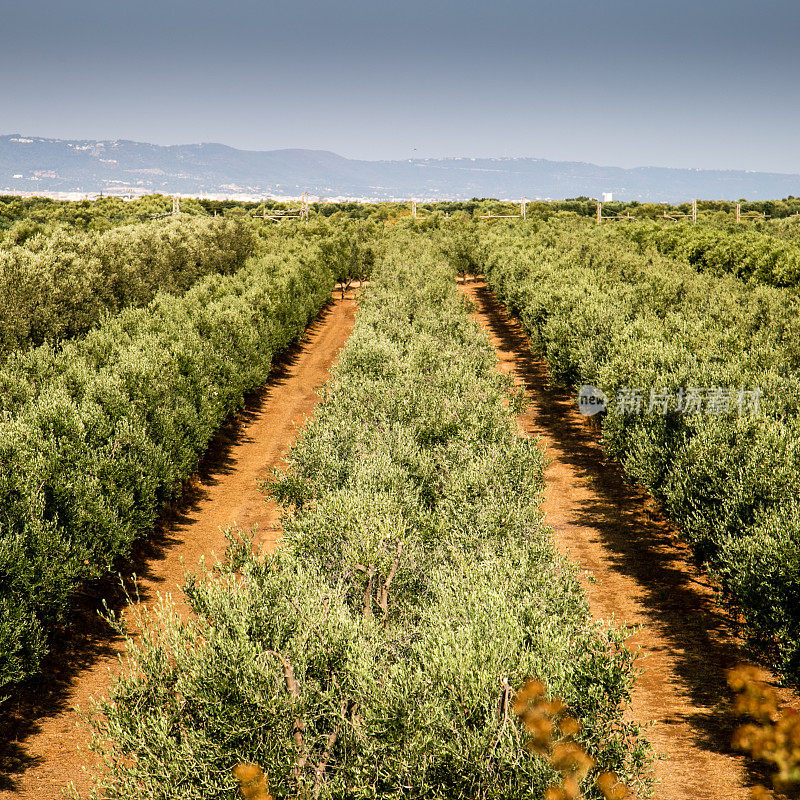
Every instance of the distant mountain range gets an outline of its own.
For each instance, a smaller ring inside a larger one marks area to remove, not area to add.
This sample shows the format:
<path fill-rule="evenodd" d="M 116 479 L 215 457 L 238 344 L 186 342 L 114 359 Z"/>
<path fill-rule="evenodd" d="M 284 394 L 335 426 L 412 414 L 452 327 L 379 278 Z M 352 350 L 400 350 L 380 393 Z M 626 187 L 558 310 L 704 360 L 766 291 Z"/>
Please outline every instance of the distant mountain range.
<path fill-rule="evenodd" d="M 626 169 L 576 162 L 563 162 L 532 158 L 461 158 L 372 161 L 348 159 L 327 151 L 292 149 L 265 151 L 243 151 L 219 144 L 161 146 L 124 140 L 105 141 L 52 139 L 14 135 L 0 136 L 0 193 L 8 192 L 140 195 L 153 192 L 199 195 L 294 197 L 306 191 L 312 196 L 333 199 L 468 199 L 473 197 L 555 199 L 580 196 L 599 197 L 604 192 L 612 192 L 616 200 L 680 202 L 696 197 L 706 199 L 771 199 L 800 195 L 800 175 L 728 170 L 704 170 L 645 167 Z"/>

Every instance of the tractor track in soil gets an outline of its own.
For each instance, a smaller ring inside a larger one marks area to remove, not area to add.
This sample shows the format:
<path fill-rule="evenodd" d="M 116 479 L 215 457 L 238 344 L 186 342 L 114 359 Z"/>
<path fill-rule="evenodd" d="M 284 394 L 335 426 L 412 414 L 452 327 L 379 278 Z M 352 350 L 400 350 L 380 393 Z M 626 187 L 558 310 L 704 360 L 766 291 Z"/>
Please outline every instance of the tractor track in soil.
<path fill-rule="evenodd" d="M 581 569 L 580 580 L 595 619 L 637 628 L 626 645 L 641 654 L 629 717 L 648 725 L 644 731 L 659 757 L 655 765 L 655 800 L 738 800 L 748 797 L 750 785 L 769 781 L 729 747 L 735 723 L 729 709 L 725 670 L 745 660 L 731 616 L 716 604 L 712 586 L 693 563 L 690 551 L 644 490 L 626 483 L 618 466 L 605 460 L 597 425 L 580 415 L 571 393 L 550 385 L 546 363 L 532 355 L 530 341 L 521 325 L 494 297 L 480 278 L 461 285 L 461 291 L 473 301 L 476 316 L 497 350 L 500 370 L 510 374 L 525 390 L 530 404 L 518 421 L 525 434 L 539 437 L 547 456 L 543 508 L 559 549 Z"/>
<path fill-rule="evenodd" d="M 180 590 L 186 570 L 193 571 L 202 557 L 222 556 L 227 545 L 223 529 L 234 524 L 246 531 L 258 525 L 255 542 L 270 550 L 279 536 L 278 510 L 260 491 L 259 482 L 269 478 L 271 469 L 281 465 L 299 429 L 318 403 L 317 388 L 327 380 L 331 366 L 352 330 L 356 305 L 352 293 L 343 299 L 338 295 L 323 308 L 298 342 L 277 358 L 267 383 L 247 398 L 243 410 L 219 431 L 180 500 L 162 513 L 154 535 L 137 544 L 133 555 L 120 572 L 137 576 L 138 603 L 151 604 L 159 597 L 170 595 L 183 615 L 189 612 Z M 89 709 L 91 698 L 106 694 L 125 644 L 97 615 L 103 597 L 112 609 L 121 610 L 127 606 L 123 589 L 110 579 L 84 592 L 69 628 L 53 648 L 40 675 L 26 683 L 2 708 L 3 726 L 0 730 L 0 800 L 58 800 L 71 781 L 83 796 L 90 789 L 97 758 L 88 750 L 89 734 L 74 708 Z"/>

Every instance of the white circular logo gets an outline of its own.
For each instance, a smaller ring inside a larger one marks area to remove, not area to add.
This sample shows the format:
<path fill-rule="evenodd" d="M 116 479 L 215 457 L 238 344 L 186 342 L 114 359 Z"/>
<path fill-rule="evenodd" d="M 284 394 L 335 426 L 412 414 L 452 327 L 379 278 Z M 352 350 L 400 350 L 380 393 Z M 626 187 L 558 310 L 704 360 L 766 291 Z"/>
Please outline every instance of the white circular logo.
<path fill-rule="evenodd" d="M 582 385 L 578 394 L 578 407 L 581 414 L 588 417 L 605 410 L 607 406 L 607 398 L 603 391 L 591 385 Z"/>

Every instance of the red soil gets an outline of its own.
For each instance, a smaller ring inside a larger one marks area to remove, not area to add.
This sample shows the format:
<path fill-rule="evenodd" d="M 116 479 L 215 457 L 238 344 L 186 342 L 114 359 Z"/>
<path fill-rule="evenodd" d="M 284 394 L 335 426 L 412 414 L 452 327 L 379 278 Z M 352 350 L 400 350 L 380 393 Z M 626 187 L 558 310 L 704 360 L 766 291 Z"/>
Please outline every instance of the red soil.
<path fill-rule="evenodd" d="M 581 579 L 594 618 L 639 629 L 628 640 L 628 646 L 642 655 L 630 710 L 631 718 L 650 724 L 645 733 L 660 757 L 655 767 L 657 800 L 731 800 L 748 797 L 748 787 L 764 778 L 750 772 L 744 758 L 729 748 L 735 722 L 727 711 L 730 694 L 725 683 L 725 670 L 745 659 L 736 640 L 732 619 L 715 604 L 713 588 L 693 564 L 690 552 L 645 492 L 625 483 L 617 466 L 605 461 L 597 426 L 580 415 L 570 393 L 550 386 L 546 364 L 531 355 L 530 342 L 520 323 L 506 312 L 481 282 L 461 286 L 476 304 L 476 315 L 497 349 L 501 371 L 511 374 L 526 391 L 531 404 L 518 422 L 528 435 L 538 436 L 547 456 L 543 509 L 560 548 L 583 570 Z"/>
<path fill-rule="evenodd" d="M 267 384 L 247 400 L 244 410 L 215 437 L 197 475 L 179 505 L 166 511 L 155 535 L 140 545 L 124 572 L 136 574 L 140 603 L 153 603 L 159 594 L 172 596 L 184 613 L 188 612 L 180 592 L 185 570 L 193 570 L 202 556 L 222 555 L 227 542 L 221 530 L 235 523 L 246 530 L 258 525 L 256 541 L 271 549 L 278 534 L 278 513 L 274 504 L 265 503 L 258 483 L 269 477 L 271 468 L 280 466 L 300 427 L 318 402 L 317 387 L 324 383 L 336 356 L 352 330 L 356 304 L 351 297 L 331 301 L 308 328 L 305 337 L 288 351 L 275 366 Z M 55 647 L 42 674 L 2 708 L 5 718 L 0 734 L 0 800 L 57 800 L 71 781 L 82 795 L 91 787 L 91 773 L 96 760 L 87 749 L 89 733 L 73 709 L 89 707 L 89 699 L 106 693 L 124 643 L 96 616 L 101 595 L 119 610 L 125 607 L 123 593 L 110 582 L 87 593 L 69 631 Z"/>
<path fill-rule="evenodd" d="M 604 461 L 597 428 L 579 414 L 570 394 L 549 385 L 546 363 L 533 358 L 526 333 L 480 283 L 461 287 L 476 303 L 476 313 L 498 351 L 500 367 L 524 386 L 532 404 L 519 420 L 522 430 L 539 437 L 548 457 L 543 508 L 561 549 L 583 570 L 582 582 L 595 618 L 640 629 L 627 643 L 642 656 L 630 711 L 632 718 L 652 723 L 646 734 L 661 757 L 655 768 L 657 800 L 724 800 L 747 797 L 747 786 L 764 778 L 749 771 L 745 760 L 728 747 L 734 722 L 728 713 L 724 669 L 744 660 L 729 617 L 715 605 L 712 587 L 692 564 L 689 552 L 643 491 L 626 485 L 617 467 Z M 283 459 L 298 429 L 318 401 L 315 388 L 325 381 L 330 367 L 352 328 L 356 304 L 350 299 L 330 304 L 309 328 L 308 337 L 286 354 L 263 389 L 250 398 L 244 411 L 218 435 L 183 501 L 165 514 L 157 534 L 140 546 L 126 571 L 137 573 L 141 602 L 152 602 L 158 593 L 171 594 L 184 610 L 179 591 L 185 568 L 192 569 L 202 555 L 221 554 L 226 544 L 221 529 L 236 522 L 244 530 L 258 524 L 257 542 L 272 548 L 279 532 L 276 507 L 265 502 L 257 486 Z M 122 644 L 97 617 L 98 595 L 110 598 L 111 607 L 124 608 L 124 598 L 109 583 L 88 594 L 67 637 L 57 646 L 43 675 L 3 709 L 11 723 L 0 730 L 0 800 L 56 799 L 71 781 L 83 794 L 91 785 L 92 755 L 86 751 L 87 730 L 79 724 L 74 706 L 88 707 L 90 697 L 106 693 Z"/>

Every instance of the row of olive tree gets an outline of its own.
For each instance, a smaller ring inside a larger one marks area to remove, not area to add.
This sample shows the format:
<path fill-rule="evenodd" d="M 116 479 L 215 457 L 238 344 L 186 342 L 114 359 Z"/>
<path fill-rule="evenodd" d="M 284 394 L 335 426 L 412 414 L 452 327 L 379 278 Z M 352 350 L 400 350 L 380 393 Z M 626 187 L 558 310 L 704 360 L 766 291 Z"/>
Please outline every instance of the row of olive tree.
<path fill-rule="evenodd" d="M 482 236 L 480 255 L 490 287 L 519 317 L 547 359 L 553 380 L 577 387 L 584 384 L 602 389 L 610 404 L 601 424 L 606 449 L 620 460 L 630 478 L 650 490 L 689 539 L 699 559 L 713 571 L 726 598 L 742 612 L 746 631 L 760 656 L 782 669 L 791 680 L 800 681 L 800 404 L 800 303 L 794 292 L 743 281 L 731 275 L 700 273 L 686 261 L 631 247 L 626 236 L 591 225 L 563 222 L 534 228 L 498 228 Z M 688 248 L 694 240 L 692 232 L 680 228 L 673 236 L 686 232 Z"/>
<path fill-rule="evenodd" d="M 109 314 L 114 314 L 126 307 L 146 305 L 158 291 L 180 294 L 202 277 L 211 273 L 227 274 L 240 269 L 255 247 L 255 239 L 249 226 L 233 220 L 183 217 L 120 227 L 103 233 L 70 231 L 59 229 L 30 237 L 24 243 L 0 247 L 0 360 L 14 350 L 83 335 Z"/>
<path fill-rule="evenodd" d="M 643 792 L 646 751 L 635 725 L 622 718 L 631 683 L 631 660 L 621 634 L 592 621 L 571 564 L 559 557 L 539 511 L 543 457 L 535 440 L 518 436 L 514 414 L 521 399 L 497 371 L 494 351 L 456 293 L 453 270 L 444 266 L 425 236 L 392 235 L 360 303 L 354 333 L 342 353 L 323 403 L 290 454 L 288 471 L 270 487 L 287 509 L 282 543 L 274 554 L 252 553 L 250 540 L 233 538 L 227 561 L 213 573 L 190 580 L 186 592 L 197 617 L 181 623 L 167 606 L 144 623 L 145 637 L 129 645 L 132 661 L 96 720 L 110 770 L 101 781 L 103 797 L 234 798 L 232 766 L 255 761 L 267 771 L 271 790 L 277 797 L 362 798 L 540 798 L 558 775 L 551 762 L 526 751 L 527 735 L 511 710 L 514 692 L 529 675 L 538 675 L 584 725 L 578 737 L 598 764 L 584 782 L 588 797 L 600 796 L 593 783 L 599 770 L 612 771 Z"/>
<path fill-rule="evenodd" d="M 330 295 L 334 280 L 315 245 L 290 241 L 230 276 L 208 275 L 180 297 L 160 292 L 145 308 L 128 308 L 81 339 L 64 342 L 60 348 L 42 346 L 9 359 L 0 371 L 0 688 L 36 671 L 55 626 L 68 621 L 75 590 L 85 581 L 104 577 L 135 540 L 151 530 L 161 503 L 174 494 L 191 474 L 219 424 L 242 403 L 244 394 L 266 380 L 274 356 L 299 334 Z"/>
<path fill-rule="evenodd" d="M 731 274 L 746 280 L 781 287 L 797 287 L 800 281 L 800 227 L 794 224 L 794 241 L 786 223 L 762 227 L 760 231 L 726 226 L 681 223 L 665 226 L 651 223 L 619 228 L 616 232 L 626 240 L 635 242 L 643 253 L 652 248 L 663 254 L 686 261 L 698 270 L 715 275 Z"/>

